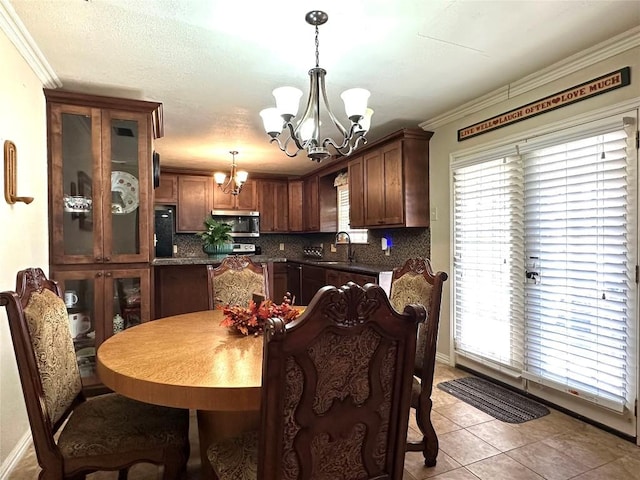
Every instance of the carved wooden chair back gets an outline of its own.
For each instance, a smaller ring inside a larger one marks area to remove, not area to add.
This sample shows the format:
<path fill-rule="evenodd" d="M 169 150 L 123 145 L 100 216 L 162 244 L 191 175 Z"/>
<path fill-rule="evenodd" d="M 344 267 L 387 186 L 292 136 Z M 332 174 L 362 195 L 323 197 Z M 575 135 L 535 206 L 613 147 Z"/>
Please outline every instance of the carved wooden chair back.
<path fill-rule="evenodd" d="M 414 375 L 420 378 L 420 382 L 414 381 L 414 391 L 412 397 L 412 408 L 416 408 L 416 419 L 423 436 L 422 441 L 409 443 L 407 447 L 408 451 L 422 451 L 425 458 L 425 463 L 429 466 L 435 465 L 438 451 L 438 440 L 430 418 L 432 405 L 431 397 L 434 374 L 437 340 L 443 283 L 447 280 L 448 276 L 445 272 L 439 271 L 434 274 L 430 261 L 424 258 L 417 257 L 408 259 L 403 266 L 395 269 L 392 274 L 390 301 L 396 310 L 401 311 L 407 304 L 418 303 L 424 305 L 427 310 L 427 320 L 419 326 L 414 367 Z"/>
<path fill-rule="evenodd" d="M 221 305 L 234 305 L 247 306 L 255 293 L 263 295 L 265 298 L 269 298 L 267 263 L 256 264 L 247 256 L 227 256 L 217 268 L 207 264 L 208 280 L 209 308 L 213 309 Z"/>
<path fill-rule="evenodd" d="M 40 479 L 84 478 L 84 474 L 100 470 L 120 470 L 120 478 L 125 478 L 130 465 L 142 461 L 165 465 L 165 480 L 177 478 L 185 468 L 189 453 L 187 411 L 149 405 L 134 401 L 116 394 L 107 394 L 87 401 L 84 396 L 66 309 L 58 283 L 47 278 L 39 267 L 18 271 L 15 291 L 0 292 L 0 303 L 6 310 L 37 459 L 41 468 Z"/>
<path fill-rule="evenodd" d="M 305 480 L 314 478 L 349 479 L 402 479 L 411 390 L 412 364 L 415 348 L 417 323 L 425 318 L 426 312 L 422 305 L 408 306 L 402 314 L 393 310 L 383 289 L 376 285 L 359 286 L 350 282 L 340 288 L 325 286 L 317 292 L 310 304 L 299 318 L 287 325 L 280 319 L 270 319 L 264 336 L 261 431 L 243 435 L 244 440 L 215 444 L 209 450 L 209 458 L 220 479 Z"/>

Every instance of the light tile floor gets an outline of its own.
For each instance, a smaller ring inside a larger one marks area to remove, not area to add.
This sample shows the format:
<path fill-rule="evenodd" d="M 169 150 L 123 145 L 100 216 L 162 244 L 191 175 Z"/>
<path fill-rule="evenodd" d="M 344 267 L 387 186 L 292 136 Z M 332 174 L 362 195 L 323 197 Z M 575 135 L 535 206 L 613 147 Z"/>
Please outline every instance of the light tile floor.
<path fill-rule="evenodd" d="M 552 409 L 550 415 L 521 424 L 510 424 L 499 421 L 440 390 L 434 384 L 432 421 L 439 437 L 440 449 L 436 467 L 425 468 L 421 452 L 406 453 L 404 480 L 541 480 L 640 480 L 640 448 L 632 443 Z M 21 460 L 8 479 L 36 480 L 39 472 L 32 448 Z M 192 451 L 185 480 L 200 480 L 198 438 L 194 415 L 191 431 Z M 160 478 L 156 467 L 149 465 L 136 465 L 131 470 L 128 480 L 156 480 Z M 435 384 L 468 375 L 466 372 L 437 363 Z M 116 480 L 116 472 L 101 472 L 87 476 L 87 480 Z M 418 437 L 418 430 L 414 420 L 410 422 L 409 437 Z"/>

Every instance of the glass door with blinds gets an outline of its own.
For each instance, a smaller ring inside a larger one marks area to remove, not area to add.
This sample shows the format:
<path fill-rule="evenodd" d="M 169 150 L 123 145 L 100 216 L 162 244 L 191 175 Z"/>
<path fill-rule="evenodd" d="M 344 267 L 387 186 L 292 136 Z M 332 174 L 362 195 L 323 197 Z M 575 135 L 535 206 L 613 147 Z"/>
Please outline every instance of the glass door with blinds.
<path fill-rule="evenodd" d="M 509 148 L 511 155 L 501 152 L 454 162 L 452 169 L 453 188 L 454 298 L 455 350 L 457 354 L 523 379 L 522 387 L 539 386 L 535 394 L 551 390 L 566 397 L 567 401 L 587 402 L 598 413 L 593 419 L 635 436 L 636 423 L 634 409 L 637 391 L 637 293 L 636 272 L 638 244 L 637 209 L 637 116 L 634 112 L 532 139 Z"/>

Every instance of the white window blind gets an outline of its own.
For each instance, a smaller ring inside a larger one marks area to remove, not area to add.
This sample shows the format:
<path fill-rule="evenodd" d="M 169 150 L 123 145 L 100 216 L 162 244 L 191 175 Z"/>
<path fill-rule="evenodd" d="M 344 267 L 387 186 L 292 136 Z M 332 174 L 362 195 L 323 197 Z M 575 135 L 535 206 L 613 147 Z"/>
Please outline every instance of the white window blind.
<path fill-rule="evenodd" d="M 453 306 L 456 354 L 470 357 L 492 367 L 507 368 L 529 380 L 590 401 L 619 413 L 631 411 L 636 397 L 637 327 L 635 268 L 638 262 L 637 213 L 637 114 L 613 117 L 527 140 L 512 147 L 520 156 L 504 156 L 505 146 L 493 156 L 487 152 L 453 162 Z"/>
<path fill-rule="evenodd" d="M 635 267 L 632 214 L 635 189 L 631 181 L 628 147 L 636 149 L 619 123 L 616 130 L 565 143 L 561 143 L 523 154 L 524 170 L 526 261 L 529 279 L 526 285 L 526 344 L 525 377 L 620 411 L 634 398 L 634 343 Z"/>
<path fill-rule="evenodd" d="M 345 184 L 337 186 L 338 231 L 344 231 L 348 232 L 352 243 L 367 243 L 368 239 L 368 229 L 352 229 L 350 226 L 349 212 L 350 208 L 349 201 L 349 193 L 348 184 Z"/>
<path fill-rule="evenodd" d="M 454 286 L 455 344 L 457 352 L 487 360 L 520 371 L 522 367 L 522 346 L 524 309 L 523 300 L 523 274 L 522 259 L 524 250 L 523 221 L 522 167 L 518 156 L 481 160 L 473 164 L 455 168 L 453 172 L 454 218 Z"/>

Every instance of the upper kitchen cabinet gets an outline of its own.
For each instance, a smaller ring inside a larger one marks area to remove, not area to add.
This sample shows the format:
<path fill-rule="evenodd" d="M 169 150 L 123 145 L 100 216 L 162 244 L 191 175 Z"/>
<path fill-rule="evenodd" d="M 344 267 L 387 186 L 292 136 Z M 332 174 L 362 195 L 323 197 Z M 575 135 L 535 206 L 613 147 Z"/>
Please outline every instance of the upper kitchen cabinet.
<path fill-rule="evenodd" d="M 303 231 L 303 180 L 288 180 L 288 232 L 299 232 Z"/>
<path fill-rule="evenodd" d="M 154 203 L 158 204 L 173 205 L 177 204 L 178 176 L 177 174 L 169 173 L 161 173 L 159 179 L 159 185 L 154 191 Z"/>
<path fill-rule="evenodd" d="M 213 201 L 214 183 L 212 176 L 208 175 L 178 175 L 178 194 L 176 231 L 179 233 L 200 232 L 204 230 L 204 221 L 209 216 L 212 209 Z"/>
<path fill-rule="evenodd" d="M 159 120 L 160 103 L 102 97 L 45 89 L 47 103 L 49 156 L 49 214 L 51 230 L 51 264 L 56 265 L 149 262 L 151 238 L 151 162 L 152 136 L 157 136 L 161 131 Z"/>
<path fill-rule="evenodd" d="M 359 156 L 349 161 L 351 226 L 362 228 L 389 227 L 429 227 L 429 185 L 428 181 L 429 161 L 428 143 L 432 133 L 417 129 L 405 129 L 386 137 L 359 151 Z"/>
<path fill-rule="evenodd" d="M 243 185 L 239 194 L 235 195 L 224 193 L 218 186 L 214 184 L 213 189 L 213 209 L 220 210 L 235 210 L 258 211 L 258 195 L 257 182 L 249 178 Z"/>
<path fill-rule="evenodd" d="M 260 233 L 288 232 L 288 220 L 289 202 L 288 195 L 288 184 L 286 180 L 270 180 L 262 179 L 258 181 L 258 209 L 260 213 Z"/>
<path fill-rule="evenodd" d="M 307 232 L 316 232 L 320 230 L 320 218 L 319 195 L 319 176 L 315 174 L 304 179 L 303 184 L 303 199 L 302 203 L 303 207 L 303 230 Z"/>

